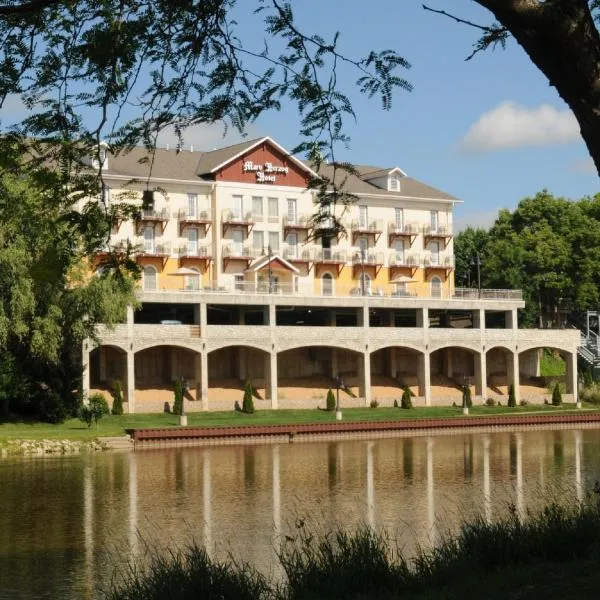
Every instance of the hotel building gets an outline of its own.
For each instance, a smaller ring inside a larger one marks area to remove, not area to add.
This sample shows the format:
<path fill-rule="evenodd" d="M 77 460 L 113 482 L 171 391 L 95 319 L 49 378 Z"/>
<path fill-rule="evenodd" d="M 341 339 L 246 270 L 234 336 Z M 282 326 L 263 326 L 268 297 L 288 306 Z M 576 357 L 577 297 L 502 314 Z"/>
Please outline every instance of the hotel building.
<path fill-rule="evenodd" d="M 323 407 L 326 391 L 342 379 L 341 406 L 391 405 L 409 385 L 417 405 L 460 403 L 462 385 L 472 385 L 475 400 L 497 398 L 506 401 L 507 386 L 514 383 L 517 399 L 541 401 L 548 395 L 539 377 L 539 350 L 551 346 L 567 360 L 566 391 L 573 397 L 577 392 L 577 330 L 520 330 L 516 312 L 525 305 L 519 290 L 479 290 L 454 286 L 453 209 L 459 200 L 408 176 L 398 167 L 356 166 L 357 174 L 347 176 L 346 189 L 358 198 L 350 207 L 335 209 L 348 234 L 332 237 L 311 225 L 316 192 L 306 187 L 314 172 L 268 136 L 209 152 L 158 150 L 153 161 L 140 162 L 146 153 L 141 147 L 124 156 L 107 155 L 102 166 L 106 202 L 127 200 L 140 205 L 139 218 L 116 225 L 111 235 L 111 246 L 130 240 L 137 248 L 136 258 L 142 270 L 138 309 L 129 308 L 126 322 L 111 329 L 101 328 L 99 346 L 88 340 L 83 345 L 84 394 L 97 389 L 108 394 L 117 380 L 122 384 L 129 413 L 161 411 L 173 400 L 173 382 L 182 376 L 187 383 L 186 411 L 228 409 L 241 399 L 244 382 L 249 379 L 256 390 L 256 408 Z M 146 188 L 155 189 L 153 208 L 142 209 L 142 193 Z"/>

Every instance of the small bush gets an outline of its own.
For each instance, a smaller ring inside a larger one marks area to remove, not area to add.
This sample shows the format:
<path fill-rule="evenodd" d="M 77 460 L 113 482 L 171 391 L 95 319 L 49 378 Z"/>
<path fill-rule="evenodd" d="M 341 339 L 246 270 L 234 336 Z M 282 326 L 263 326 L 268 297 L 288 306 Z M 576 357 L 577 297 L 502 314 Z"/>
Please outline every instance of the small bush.
<path fill-rule="evenodd" d="M 396 399 L 394 399 L 393 407 L 396 408 L 398 408 L 399 407 L 398 400 Z"/>
<path fill-rule="evenodd" d="M 333 391 L 329 389 L 326 396 L 326 410 L 329 411 L 334 411 L 336 407 L 336 402 L 335 397 Z"/>
<path fill-rule="evenodd" d="M 403 394 L 401 400 L 401 407 L 404 409 L 409 409 L 413 408 L 411 394 L 410 390 L 408 386 L 406 386 L 405 385 Z"/>
<path fill-rule="evenodd" d="M 370 408 L 377 408 L 379 405 L 379 403 L 377 399 L 372 399 L 370 403 Z"/>
<path fill-rule="evenodd" d="M 521 400 L 520 402 L 520 406 L 526 406 L 530 403 L 526 400 Z"/>
<path fill-rule="evenodd" d="M 242 405 L 242 412 L 249 414 L 253 414 L 255 411 L 253 399 L 253 390 L 252 385 L 250 381 L 246 381 L 243 398 Z"/>
<path fill-rule="evenodd" d="M 554 389 L 552 395 L 552 405 L 555 406 L 560 406 L 562 403 L 562 396 L 560 388 L 560 384 L 557 382 L 554 387 Z"/>
<path fill-rule="evenodd" d="M 102 394 L 97 393 L 90 396 L 89 395 L 88 404 L 81 407 L 79 411 L 79 418 L 89 426 L 90 428 L 93 422 L 97 425 L 100 419 L 105 415 L 110 414 L 109 406 L 105 398 Z"/>
<path fill-rule="evenodd" d="M 487 398 L 485 404 L 487 406 L 491 407 L 496 406 L 496 402 L 494 398 Z"/>
<path fill-rule="evenodd" d="M 600 404 L 600 383 L 591 383 L 582 390 L 580 394 L 580 399 L 585 402 L 596 404 Z"/>
<path fill-rule="evenodd" d="M 514 384 L 511 383 L 508 390 L 508 406 L 511 407 L 516 407 L 516 401 Z"/>
<path fill-rule="evenodd" d="M 183 415 L 183 400 L 184 390 L 183 379 L 180 377 L 175 380 L 174 395 L 173 414 L 179 415 Z"/>
<path fill-rule="evenodd" d="M 114 384 L 113 393 L 113 398 L 112 415 L 123 415 L 123 397 L 120 384 L 117 380 Z"/>

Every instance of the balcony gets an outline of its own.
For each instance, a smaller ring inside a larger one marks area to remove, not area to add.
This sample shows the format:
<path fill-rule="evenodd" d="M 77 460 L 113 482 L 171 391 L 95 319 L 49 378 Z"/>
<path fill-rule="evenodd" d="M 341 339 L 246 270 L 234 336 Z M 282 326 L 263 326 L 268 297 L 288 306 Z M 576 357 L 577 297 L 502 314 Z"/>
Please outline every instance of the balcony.
<path fill-rule="evenodd" d="M 452 231 L 450 226 L 446 225 L 438 225 L 437 228 L 433 228 L 429 225 L 423 226 L 424 246 L 426 246 L 430 241 L 437 240 L 442 241 L 444 248 L 453 237 Z"/>
<path fill-rule="evenodd" d="M 226 209 L 222 213 L 222 225 L 223 237 L 229 228 L 244 228 L 249 233 L 252 229 L 255 223 L 254 217 L 251 211 L 242 212 Z"/>
<path fill-rule="evenodd" d="M 383 226 L 381 221 L 375 220 L 366 222 L 358 221 L 351 221 L 350 227 L 353 243 L 358 236 L 373 236 L 376 243 L 383 231 Z"/>
<path fill-rule="evenodd" d="M 470 299 L 505 300 L 523 300 L 523 294 L 522 290 L 501 289 L 485 289 L 463 288 L 456 288 L 453 297 L 456 299 Z"/>
<path fill-rule="evenodd" d="M 366 268 L 367 267 L 373 267 L 376 271 L 380 270 L 384 263 L 384 254 L 380 252 L 366 251 L 356 248 L 352 252 L 352 259 L 353 271 L 355 274 L 357 270 Z"/>
<path fill-rule="evenodd" d="M 284 237 L 287 237 L 288 232 L 300 231 L 304 231 L 308 232 L 311 228 L 310 220 L 310 216 L 306 215 L 302 215 L 291 219 L 287 216 L 283 216 L 283 221 Z"/>
<path fill-rule="evenodd" d="M 225 244 L 222 249 L 223 265 L 225 269 L 231 261 L 241 261 L 246 263 L 247 265 L 255 258 L 262 255 L 262 249 L 255 248 L 247 244 Z"/>
<path fill-rule="evenodd" d="M 424 268 L 427 270 L 443 270 L 448 273 L 454 269 L 454 256 L 446 256 L 435 254 L 429 254 L 424 257 Z"/>
<path fill-rule="evenodd" d="M 171 243 L 158 243 L 154 242 L 150 243 L 148 240 L 138 239 L 136 244 L 138 247 L 137 254 L 137 258 L 158 258 L 163 260 L 163 268 L 167 260 L 171 255 Z"/>
<path fill-rule="evenodd" d="M 416 254 L 410 254 L 403 252 L 391 251 L 388 256 L 388 265 L 390 270 L 399 269 L 409 269 L 412 274 L 421 266 L 421 257 Z"/>
<path fill-rule="evenodd" d="M 179 232 L 179 236 L 182 236 L 184 230 L 188 227 L 203 227 L 207 232 L 212 224 L 211 214 L 209 210 L 202 210 L 198 211 L 194 214 L 190 214 L 187 210 L 183 209 L 178 212 Z"/>
<path fill-rule="evenodd" d="M 179 248 L 179 255 L 180 259 L 184 259 L 199 260 L 205 262 L 210 262 L 212 259 L 210 250 L 210 246 L 207 244 L 199 244 L 194 247 L 193 245 L 184 245 Z"/>
<path fill-rule="evenodd" d="M 315 251 L 314 247 L 310 246 L 283 244 L 281 252 L 281 256 L 285 259 L 292 263 L 299 263 L 308 265 L 314 261 Z"/>
<path fill-rule="evenodd" d="M 323 248 L 317 247 L 315 251 L 315 263 L 324 264 L 340 265 L 344 265 L 347 261 L 347 256 L 345 250 L 340 250 L 336 248 Z"/>
<path fill-rule="evenodd" d="M 388 222 L 388 245 L 391 245 L 395 239 L 407 239 L 411 247 L 418 234 L 418 227 L 413 224 L 399 224 L 395 221 Z"/>
<path fill-rule="evenodd" d="M 159 209 L 142 209 L 135 219 L 136 229 L 138 235 L 144 227 L 150 225 L 154 226 L 159 225 L 163 234 L 169 219 L 169 214 L 166 208 L 158 210 Z"/>

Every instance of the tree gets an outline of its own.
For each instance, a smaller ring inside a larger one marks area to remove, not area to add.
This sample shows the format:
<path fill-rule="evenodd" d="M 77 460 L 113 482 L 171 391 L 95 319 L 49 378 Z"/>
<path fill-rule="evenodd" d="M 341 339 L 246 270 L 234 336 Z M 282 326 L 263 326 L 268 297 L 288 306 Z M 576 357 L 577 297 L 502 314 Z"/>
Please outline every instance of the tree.
<path fill-rule="evenodd" d="M 556 406 L 560 406 L 562 403 L 562 396 L 560 388 L 560 383 L 556 382 L 553 389 L 552 396 L 552 405 Z"/>
<path fill-rule="evenodd" d="M 327 393 L 326 398 L 326 410 L 329 411 L 334 411 L 336 407 L 336 402 L 335 397 L 332 390 L 330 388 Z"/>
<path fill-rule="evenodd" d="M 508 390 L 508 407 L 516 407 L 516 401 L 514 384 L 510 383 Z"/>
<path fill-rule="evenodd" d="M 178 377 L 175 382 L 174 393 L 173 414 L 179 415 L 183 415 L 184 389 L 183 377 Z"/>
<path fill-rule="evenodd" d="M 481 258 L 485 256 L 488 239 L 488 233 L 485 229 L 468 227 L 466 229 L 458 233 L 454 243 L 455 269 L 457 283 L 466 287 L 470 287 L 477 284 L 477 256 Z"/>
<path fill-rule="evenodd" d="M 401 408 L 405 409 L 409 409 L 413 408 L 410 390 L 408 386 L 405 386 L 404 389 L 401 400 Z"/>
<path fill-rule="evenodd" d="M 135 302 L 132 277 L 126 276 L 117 269 L 107 268 L 98 276 L 88 277 L 85 244 L 89 237 L 88 230 L 60 191 L 51 185 L 45 186 L 34 177 L 5 173 L 0 174 L 0 312 L 0 396 L 4 398 L 4 410 L 37 416 L 53 421 L 76 414 L 80 399 L 77 393 L 81 376 L 80 349 L 84 338 L 96 339 L 98 323 L 116 324 L 124 319 L 127 305 Z"/>
<path fill-rule="evenodd" d="M 253 414 L 255 411 L 253 399 L 253 390 L 252 385 L 250 381 L 246 381 L 245 385 L 243 398 L 242 405 L 242 412 L 249 414 Z"/>
<path fill-rule="evenodd" d="M 464 383 L 463 387 L 462 402 L 462 407 L 465 408 L 470 408 L 472 407 L 472 403 L 471 390 L 469 385 Z"/>
<path fill-rule="evenodd" d="M 113 398 L 112 415 L 123 415 L 123 396 L 121 388 L 120 382 L 116 381 L 114 384 L 113 394 Z"/>
<path fill-rule="evenodd" d="M 478 4 L 491 11 L 498 22 L 487 26 L 476 24 L 439 10 L 424 6 L 428 10 L 446 15 L 461 23 L 474 27 L 483 32 L 481 37 L 475 44 L 470 59 L 478 52 L 497 45 L 504 46 L 509 35 L 513 36 L 571 109 L 579 123 L 582 136 L 600 174 L 600 83 L 600 36 L 596 24 L 600 18 L 600 0 L 547 0 L 543 2 L 536 0 L 473 0 Z"/>

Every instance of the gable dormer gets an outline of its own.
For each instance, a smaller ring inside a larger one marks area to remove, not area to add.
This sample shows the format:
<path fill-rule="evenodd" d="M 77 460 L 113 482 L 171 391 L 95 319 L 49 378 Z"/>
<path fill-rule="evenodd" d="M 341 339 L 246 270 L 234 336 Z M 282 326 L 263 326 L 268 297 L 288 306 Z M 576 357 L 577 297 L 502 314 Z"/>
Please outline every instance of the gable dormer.
<path fill-rule="evenodd" d="M 381 169 L 365 173 L 360 178 L 372 185 L 391 192 L 400 192 L 402 187 L 401 180 L 404 176 L 405 178 L 407 174 L 398 167 L 395 167 L 391 169 Z"/>

